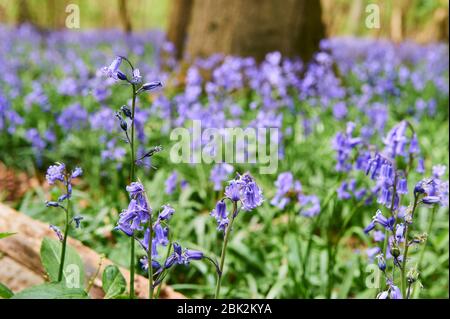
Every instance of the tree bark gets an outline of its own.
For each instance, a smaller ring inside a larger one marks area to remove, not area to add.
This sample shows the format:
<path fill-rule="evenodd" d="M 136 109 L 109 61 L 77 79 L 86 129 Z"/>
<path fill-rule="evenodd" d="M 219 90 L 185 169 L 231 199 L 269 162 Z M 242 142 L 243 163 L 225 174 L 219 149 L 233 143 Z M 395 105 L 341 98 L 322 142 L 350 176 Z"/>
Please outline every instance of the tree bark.
<path fill-rule="evenodd" d="M 32 20 L 29 8 L 26 0 L 20 0 L 18 1 L 17 2 L 17 14 L 16 21 L 17 25 L 20 25 L 26 23 L 32 23 Z"/>
<path fill-rule="evenodd" d="M 127 33 L 131 33 L 132 31 L 132 26 L 131 21 L 129 17 L 127 8 L 126 1 L 124 0 L 119 0 L 118 4 L 119 8 L 119 14 L 123 27 L 124 31 Z"/>
<path fill-rule="evenodd" d="M 318 49 L 320 40 L 325 36 L 325 29 L 322 21 L 320 0 L 286 0 L 282 1 L 274 0 L 194 0 L 191 16 L 191 21 L 188 32 L 187 52 L 190 57 L 207 56 L 216 53 L 220 53 L 244 56 L 252 56 L 261 61 L 268 52 L 279 51 L 286 56 L 299 56 L 305 60 L 309 60 L 314 52 Z"/>
<path fill-rule="evenodd" d="M 190 21 L 191 11 L 193 4 L 193 0 L 172 0 L 170 9 L 169 18 L 169 22 L 167 30 L 167 40 L 174 44 L 176 57 L 177 59 L 181 59 L 183 55 L 185 42 L 186 40 L 188 26 Z"/>

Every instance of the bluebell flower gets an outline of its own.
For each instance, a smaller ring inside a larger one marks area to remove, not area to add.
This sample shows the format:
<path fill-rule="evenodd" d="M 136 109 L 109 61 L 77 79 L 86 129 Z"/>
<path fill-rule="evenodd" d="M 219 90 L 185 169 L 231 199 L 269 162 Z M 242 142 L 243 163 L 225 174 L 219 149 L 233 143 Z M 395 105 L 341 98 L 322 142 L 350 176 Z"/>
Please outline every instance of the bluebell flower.
<path fill-rule="evenodd" d="M 145 271 L 149 270 L 148 269 L 148 258 L 149 257 L 145 256 L 141 258 L 140 261 L 141 268 Z M 157 261 L 156 260 L 152 260 L 152 268 L 156 270 L 160 269 L 161 268 L 161 264 Z"/>
<path fill-rule="evenodd" d="M 446 170 L 446 166 L 444 165 L 436 165 L 432 167 L 432 171 L 433 177 L 439 179 L 444 175 Z"/>
<path fill-rule="evenodd" d="M 65 178 L 65 164 L 61 163 L 57 163 L 56 165 L 51 165 L 47 170 L 46 178 L 49 184 L 52 185 L 57 181 L 59 181 L 63 182 Z"/>
<path fill-rule="evenodd" d="M 142 79 L 142 76 L 140 74 L 140 70 L 136 68 L 133 71 L 133 73 L 131 81 L 133 84 L 137 84 L 141 83 Z"/>
<path fill-rule="evenodd" d="M 74 215 L 73 220 L 75 223 L 75 228 L 80 228 L 81 224 L 81 222 L 84 218 L 81 216 L 75 216 Z"/>
<path fill-rule="evenodd" d="M 125 74 L 119 70 L 118 70 L 116 74 L 116 75 L 118 79 L 123 81 L 127 81 L 127 77 L 126 74 Z"/>
<path fill-rule="evenodd" d="M 377 258 L 377 262 L 378 266 L 381 271 L 385 271 L 386 268 L 386 264 L 383 254 L 379 254 L 375 257 Z"/>
<path fill-rule="evenodd" d="M 64 238 L 62 233 L 60 229 L 57 226 L 53 225 L 49 225 L 49 228 L 55 233 L 59 240 L 60 241 L 62 242 Z"/>
<path fill-rule="evenodd" d="M 187 249 L 185 249 L 184 254 L 185 262 L 187 263 L 191 260 L 201 260 L 204 256 L 203 252 L 195 250 Z"/>
<path fill-rule="evenodd" d="M 379 231 L 374 231 L 373 234 L 373 238 L 375 242 L 380 242 L 384 241 L 385 237 L 385 236 L 384 232 L 377 230 Z"/>
<path fill-rule="evenodd" d="M 388 291 L 384 291 L 380 293 L 379 293 L 376 298 L 379 299 L 387 299 L 389 295 L 389 292 Z"/>
<path fill-rule="evenodd" d="M 173 215 L 175 211 L 174 207 L 173 209 L 170 205 L 163 205 L 163 209 L 160 213 L 158 217 L 158 219 L 159 221 L 164 220 L 169 220 L 172 215 Z"/>
<path fill-rule="evenodd" d="M 131 236 L 137 231 L 144 230 L 142 225 L 148 221 L 151 210 L 143 197 L 138 197 L 135 199 L 131 199 L 128 208 L 122 212 L 119 216 L 118 224 L 116 228 L 120 230 L 126 234 L 126 235 Z"/>
<path fill-rule="evenodd" d="M 204 254 L 200 251 L 187 249 L 183 249 L 178 243 L 173 243 L 173 252 L 167 259 L 164 264 L 164 268 L 168 269 L 169 268 L 173 266 L 175 264 L 182 264 L 187 265 L 192 260 L 201 260 L 204 256 Z"/>
<path fill-rule="evenodd" d="M 369 225 L 365 228 L 364 232 L 367 233 L 374 229 L 376 224 L 378 224 L 382 226 L 387 229 L 392 230 L 393 227 L 395 222 L 395 218 L 391 217 L 387 218 L 383 216 L 382 212 L 378 209 L 376 213 L 373 218 L 373 219 Z"/>
<path fill-rule="evenodd" d="M 299 195 L 299 201 L 302 206 L 300 211 L 303 216 L 309 217 L 313 217 L 320 213 L 320 201 L 318 197 L 314 195 Z"/>
<path fill-rule="evenodd" d="M 425 170 L 424 159 L 420 157 L 419 159 L 418 157 L 416 171 L 417 172 L 421 174 L 425 173 Z"/>
<path fill-rule="evenodd" d="M 157 222 L 153 227 L 153 228 L 155 235 L 153 241 L 155 241 L 157 245 L 165 246 L 169 243 L 168 236 L 168 228 L 163 228 L 161 224 Z"/>
<path fill-rule="evenodd" d="M 219 220 L 227 217 L 226 207 L 226 203 L 222 200 L 220 201 L 218 201 L 216 205 L 216 208 L 211 211 L 210 215 L 214 217 Z"/>
<path fill-rule="evenodd" d="M 404 178 L 402 178 L 398 181 L 396 190 L 398 194 L 406 194 L 408 193 L 408 189 L 407 180 Z"/>
<path fill-rule="evenodd" d="M 393 284 L 391 284 L 390 287 L 390 299 L 403 299 L 403 297 L 401 292 L 399 288 Z"/>
<path fill-rule="evenodd" d="M 171 195 L 175 190 L 177 185 L 178 179 L 178 175 L 176 171 L 173 171 L 166 181 L 165 184 L 165 190 L 166 194 Z"/>
<path fill-rule="evenodd" d="M 83 170 L 79 167 L 77 167 L 72 171 L 71 178 L 73 179 L 78 177 L 82 175 L 83 174 Z"/>
<path fill-rule="evenodd" d="M 399 223 L 401 224 L 397 224 L 396 229 L 395 235 L 397 242 L 403 242 L 404 238 L 405 227 L 403 223 Z"/>
<path fill-rule="evenodd" d="M 234 202 L 238 202 L 241 198 L 241 194 L 240 189 L 241 191 L 241 185 L 235 180 L 231 180 L 228 186 L 226 186 L 225 191 L 225 196 Z"/>
<path fill-rule="evenodd" d="M 132 182 L 130 185 L 126 186 L 126 189 L 129 194 L 131 198 L 135 198 L 142 195 L 144 191 L 144 189 L 143 185 L 139 182 Z"/>
<path fill-rule="evenodd" d="M 120 57 L 116 57 L 110 65 L 111 66 L 105 67 L 104 66 L 103 71 L 106 76 L 112 78 L 117 79 L 117 73 L 122 62 L 122 58 Z"/>
<path fill-rule="evenodd" d="M 161 81 L 152 81 L 154 82 L 149 82 L 142 85 L 142 87 L 137 90 L 137 93 L 139 93 L 143 91 L 151 91 L 155 89 L 163 86 Z"/>
<path fill-rule="evenodd" d="M 243 209 L 249 211 L 261 205 L 263 201 L 263 197 L 262 192 L 258 185 L 256 183 L 253 178 L 249 173 L 244 173 L 246 174 L 242 175 L 238 182 L 241 187 L 241 200 L 243 205 Z"/>
<path fill-rule="evenodd" d="M 345 133 L 339 132 L 336 135 L 333 140 L 332 146 L 336 153 L 336 160 L 337 160 L 335 168 L 337 172 L 343 172 L 350 171 L 352 165 L 350 161 L 351 157 L 352 150 L 358 145 L 362 143 L 362 139 L 359 137 L 353 137 L 353 133 L 355 126 L 353 122 L 347 122 L 347 128 Z"/>
<path fill-rule="evenodd" d="M 51 201 L 46 201 L 45 203 L 47 207 L 60 207 L 60 203 L 59 202 Z"/>
<path fill-rule="evenodd" d="M 229 164 L 225 163 L 219 163 L 221 164 L 216 164 L 211 171 L 210 176 L 210 180 L 213 182 L 215 191 L 218 191 L 222 189 L 222 183 L 226 180 L 227 180 L 229 176 L 234 170 L 233 166 Z"/>

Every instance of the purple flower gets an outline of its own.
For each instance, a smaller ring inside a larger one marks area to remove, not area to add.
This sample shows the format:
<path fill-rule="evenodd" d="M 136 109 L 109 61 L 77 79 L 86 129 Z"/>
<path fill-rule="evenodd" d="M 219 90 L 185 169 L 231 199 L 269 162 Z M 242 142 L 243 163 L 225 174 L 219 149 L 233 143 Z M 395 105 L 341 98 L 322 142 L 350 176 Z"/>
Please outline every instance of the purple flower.
<path fill-rule="evenodd" d="M 83 108 L 80 104 L 76 103 L 71 105 L 64 109 L 58 117 L 57 120 L 58 125 L 67 130 L 73 129 L 78 130 L 86 126 L 88 122 L 89 115 L 85 108 Z"/>
<path fill-rule="evenodd" d="M 174 207 L 173 209 L 170 205 L 163 205 L 163 209 L 159 215 L 158 218 L 159 221 L 164 220 L 169 220 L 172 215 L 173 215 L 175 211 Z"/>
<path fill-rule="evenodd" d="M 131 198 L 135 198 L 142 195 L 144 193 L 144 189 L 143 185 L 139 182 L 132 182 L 130 185 L 126 186 L 126 189 L 129 194 Z"/>
<path fill-rule="evenodd" d="M 302 206 L 300 211 L 303 216 L 309 217 L 313 217 L 320 213 L 320 201 L 318 197 L 314 195 L 307 195 L 309 196 L 304 195 L 300 195 L 299 197 L 299 201 Z"/>
<path fill-rule="evenodd" d="M 241 186 L 241 199 L 243 206 L 244 210 L 250 211 L 257 207 L 261 205 L 263 201 L 263 197 L 262 192 L 258 185 L 256 183 L 251 175 L 247 173 L 243 174 L 238 182 Z"/>
<path fill-rule="evenodd" d="M 143 91 L 151 91 L 155 89 L 163 86 L 161 81 L 152 81 L 154 82 L 149 82 L 142 85 L 142 87 L 138 89 L 137 93 L 139 93 Z"/>
<path fill-rule="evenodd" d="M 145 271 L 149 270 L 148 269 L 148 258 L 149 257 L 145 256 L 140 259 L 141 268 Z M 152 260 L 152 268 L 156 270 L 160 269 L 161 268 L 161 264 L 157 261 L 156 260 Z"/>
<path fill-rule="evenodd" d="M 126 235 L 131 236 L 137 231 L 143 230 L 142 224 L 146 223 L 148 220 L 151 212 L 151 208 L 149 208 L 147 203 L 145 199 L 141 196 L 137 196 L 136 198 L 131 199 L 128 208 L 122 212 L 119 216 L 118 224 L 116 228 L 120 230 L 126 234 Z"/>
<path fill-rule="evenodd" d="M 397 224 L 396 229 L 395 235 L 397 242 L 402 242 L 404 238 L 405 227 L 403 223 L 399 223 L 401 224 Z"/>
<path fill-rule="evenodd" d="M 217 219 L 223 219 L 227 217 L 226 207 L 226 203 L 225 202 L 221 200 L 222 201 L 218 201 L 216 205 L 216 208 L 212 210 L 210 215 L 216 218 Z"/>
<path fill-rule="evenodd" d="M 396 190 L 398 194 L 406 194 L 408 193 L 408 189 L 407 180 L 404 178 L 403 178 L 399 180 L 397 184 L 397 188 Z"/>
<path fill-rule="evenodd" d="M 54 225 L 49 225 L 49 228 L 55 233 L 59 240 L 60 241 L 62 242 L 64 238 L 63 239 L 63 235 L 62 233 L 58 227 Z"/>
<path fill-rule="evenodd" d="M 399 288 L 399 287 L 396 286 L 392 284 L 390 286 L 390 299 L 403 299 L 402 294 Z"/>
<path fill-rule="evenodd" d="M 155 241 L 157 245 L 165 246 L 169 243 L 168 236 L 168 228 L 163 228 L 159 222 L 156 222 L 153 228 L 155 235 L 153 241 Z"/>
<path fill-rule="evenodd" d="M 446 166 L 444 165 L 436 165 L 432 167 L 432 173 L 434 178 L 440 178 L 444 175 L 446 170 Z"/>
<path fill-rule="evenodd" d="M 168 178 L 165 183 L 165 190 L 166 194 L 170 195 L 175 191 L 177 184 L 178 179 L 178 175 L 176 171 L 173 171 L 171 175 Z"/>
<path fill-rule="evenodd" d="M 337 102 L 333 107 L 333 116 L 338 120 L 344 119 L 347 114 L 347 107 L 345 103 L 343 102 Z"/>
<path fill-rule="evenodd" d="M 335 169 L 339 172 L 350 171 L 352 166 L 350 162 L 351 153 L 354 148 L 362 142 L 362 139 L 359 137 L 353 137 L 354 123 L 348 121 L 347 126 L 346 133 L 338 132 L 333 140 L 332 146 L 336 153 L 336 159 L 337 161 Z"/>
<path fill-rule="evenodd" d="M 217 191 L 222 189 L 222 184 L 234 170 L 233 166 L 226 163 L 222 163 L 220 164 L 216 164 L 211 171 L 210 176 L 210 180 L 213 182 L 214 186 L 214 190 Z"/>
<path fill-rule="evenodd" d="M 120 66 L 122 62 L 122 58 L 120 57 L 116 57 L 110 65 L 109 67 L 105 67 L 102 69 L 105 75 L 108 77 L 112 78 L 117 79 L 117 73 Z"/>
<path fill-rule="evenodd" d="M 76 167 L 72 172 L 71 177 L 73 179 L 78 177 L 82 175 L 83 173 L 82 169 L 80 167 Z"/>
<path fill-rule="evenodd" d="M 203 252 L 195 250 L 185 249 L 184 254 L 184 255 L 186 262 L 189 262 L 191 260 L 201 260 L 204 256 Z"/>
<path fill-rule="evenodd" d="M 379 254 L 376 256 L 378 263 L 377 261 L 378 265 L 378 266 L 381 271 L 385 271 L 386 267 L 386 264 L 383 254 Z"/>
<path fill-rule="evenodd" d="M 75 216 L 71 219 L 75 222 L 75 228 L 80 228 L 81 224 L 81 222 L 84 218 L 81 216 Z"/>
<path fill-rule="evenodd" d="M 56 165 L 51 165 L 47 170 L 46 178 L 49 184 L 52 185 L 57 181 L 59 181 L 63 182 L 65 178 L 65 164 L 61 163 L 56 163 Z"/>
<path fill-rule="evenodd" d="M 139 84 L 142 80 L 142 76 L 140 74 L 140 70 L 136 68 L 136 69 L 133 70 L 133 73 L 131 81 L 134 84 Z"/>
<path fill-rule="evenodd" d="M 241 191 L 241 185 L 236 180 L 232 180 L 228 183 L 230 184 L 225 188 L 225 196 L 234 202 L 238 202 L 240 200 L 241 196 L 240 189 Z"/>
<path fill-rule="evenodd" d="M 166 269 L 171 267 L 172 265 L 177 264 L 182 264 L 187 265 L 192 260 L 201 260 L 204 256 L 204 254 L 200 251 L 187 249 L 183 249 L 178 243 L 173 243 L 173 248 L 174 252 L 168 257 L 164 264 L 164 266 Z"/>

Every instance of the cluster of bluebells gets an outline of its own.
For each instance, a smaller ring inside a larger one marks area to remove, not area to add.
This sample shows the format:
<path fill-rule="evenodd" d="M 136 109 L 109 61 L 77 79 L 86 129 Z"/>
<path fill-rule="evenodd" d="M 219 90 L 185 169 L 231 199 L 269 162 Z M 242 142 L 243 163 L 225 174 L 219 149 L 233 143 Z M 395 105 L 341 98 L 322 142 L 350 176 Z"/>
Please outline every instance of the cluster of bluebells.
<path fill-rule="evenodd" d="M 252 58 L 244 58 L 217 54 L 207 58 L 198 58 L 186 69 L 176 62 L 173 44 L 163 42 L 164 36 L 157 32 L 128 35 L 113 30 L 97 32 L 53 32 L 44 36 L 36 29 L 24 25 L 17 29 L 1 26 L 0 39 L 4 45 L 0 49 L 0 59 L 10 62 L 1 66 L 0 79 L 2 90 L 0 97 L 0 112 L 0 132 L 6 128 L 9 134 L 21 125 L 25 126 L 25 131 L 31 128 L 23 119 L 24 111 L 29 112 L 35 109 L 46 113 L 53 112 L 61 129 L 51 128 L 56 132 L 64 131 L 64 135 L 57 137 L 62 141 L 70 136 L 69 131 L 79 135 L 80 128 L 101 130 L 105 133 L 111 133 L 111 120 L 104 120 L 106 106 L 111 95 L 110 86 L 117 82 L 140 85 L 139 93 L 160 86 L 159 81 L 142 84 L 144 78 L 153 78 L 158 74 L 160 78 L 169 81 L 180 88 L 167 94 L 161 92 L 149 108 L 137 111 L 135 117 L 138 138 L 143 142 L 145 134 L 138 123 L 143 123 L 150 115 L 161 118 L 163 127 L 182 126 L 192 119 L 200 119 L 205 128 L 210 127 L 222 128 L 239 126 L 248 119 L 251 126 L 281 128 L 285 108 L 296 112 L 296 100 L 316 108 L 332 109 L 336 120 L 346 120 L 354 107 L 361 113 L 361 120 L 369 120 L 373 127 L 365 127 L 363 136 L 373 134 L 374 130 L 383 131 L 388 115 L 388 103 L 379 103 L 394 98 L 394 104 L 400 100 L 399 91 L 413 89 L 414 99 L 406 112 L 419 118 L 434 114 L 441 95 L 431 99 L 424 99 L 421 93 L 428 83 L 432 84 L 443 97 L 448 96 L 448 47 L 438 44 L 423 46 L 410 43 L 395 45 L 387 41 L 338 38 L 322 40 L 321 50 L 307 65 L 298 59 L 284 57 L 278 52 L 269 53 L 261 63 Z M 122 68 L 127 59 L 119 55 L 107 66 L 98 69 L 98 61 L 103 61 L 112 51 L 119 52 L 131 52 L 139 56 L 158 53 L 158 57 L 145 56 L 146 63 L 128 73 Z M 59 94 L 70 97 L 92 97 L 99 107 L 88 113 L 83 106 L 84 101 L 73 104 L 73 99 L 65 99 L 70 104 L 52 105 L 51 87 L 56 87 Z M 109 143 L 102 157 L 104 161 L 116 161 L 126 156 L 116 143 Z M 335 71 L 336 67 L 344 75 L 358 80 L 357 88 L 345 87 Z M 232 94 L 239 91 L 246 92 L 250 88 L 252 92 L 251 97 L 243 102 L 251 111 L 253 118 L 248 118 L 249 112 L 243 112 L 241 94 Z M 305 123 L 305 131 L 309 132 L 314 129 L 315 122 L 306 112 L 301 114 L 300 120 Z M 5 105 L 4 101 L 12 101 L 24 96 L 24 110 Z M 29 84 L 21 77 L 24 69 L 45 79 L 37 78 Z M 24 53 L 24 42 L 31 51 L 30 55 Z M 33 151 L 38 156 L 43 148 L 34 147 Z M 35 145 L 43 145 L 34 133 Z M 155 50 L 144 50 L 148 44 L 154 45 Z M 284 147 L 280 136 L 280 150 Z M 98 144 L 106 146 L 106 140 Z M 78 53 L 83 47 L 83 55 Z"/>
<path fill-rule="evenodd" d="M 235 179 L 231 180 L 225 188 L 225 197 L 216 203 L 216 207 L 212 210 L 210 215 L 216 219 L 217 223 L 217 230 L 225 232 L 230 222 L 230 218 L 235 218 L 241 208 L 245 211 L 252 211 L 263 203 L 264 197 L 263 199 L 262 191 L 253 178 L 249 173 L 241 175 L 238 174 Z M 227 213 L 226 200 L 230 200 L 233 204 L 234 209 L 230 216 L 229 211 Z M 242 204 L 238 209 L 238 203 Z"/>
<path fill-rule="evenodd" d="M 398 169 L 395 165 L 400 162 L 410 170 L 412 165 L 416 164 L 416 171 L 420 173 L 424 173 L 423 160 L 420 154 L 420 148 L 416 134 L 412 129 L 412 126 L 406 121 L 402 121 L 392 128 L 382 140 L 384 147 L 381 151 L 372 151 L 378 147 L 368 144 L 367 139 L 362 136 L 358 137 L 353 136 L 355 126 L 352 122 L 347 123 L 347 129 L 345 133 L 339 132 L 335 137 L 333 143 L 333 147 L 336 151 L 337 156 L 336 170 L 339 172 L 345 172 L 348 176 L 354 171 L 358 171 L 363 172 L 376 182 L 372 188 L 366 188 L 358 185 L 358 180 L 354 178 L 342 182 L 337 191 L 340 199 L 344 200 L 352 198 L 359 200 L 364 200 L 366 204 L 371 204 L 374 200 L 390 209 L 396 210 L 399 209 L 400 197 L 408 193 L 408 187 L 406 177 L 407 171 Z M 408 137 L 408 127 L 412 133 Z"/>
<path fill-rule="evenodd" d="M 271 199 L 271 204 L 278 207 L 278 208 L 283 209 L 288 205 L 295 205 L 297 202 L 300 206 L 300 214 L 307 217 L 311 217 L 315 216 L 320 213 L 320 199 L 315 195 L 305 195 L 303 192 L 301 183 L 297 180 L 294 180 L 293 174 L 290 172 L 284 172 L 280 174 L 275 182 L 276 193 L 272 200 Z"/>
<path fill-rule="evenodd" d="M 413 199 L 408 207 L 401 206 L 401 196 L 408 194 L 408 184 L 405 172 L 395 168 L 394 162 L 379 154 L 370 159 L 366 172 L 373 179 L 377 181 L 378 197 L 378 203 L 390 209 L 387 217 L 379 208 L 368 225 L 364 230 L 365 234 L 371 232 L 378 226 L 382 228 L 386 235 L 379 231 L 374 231 L 374 241 L 379 242 L 387 240 L 387 247 L 385 252 L 379 247 L 374 247 L 368 250 L 369 257 L 375 256 L 378 261 L 378 266 L 385 276 L 387 289 L 379 294 L 378 298 L 385 298 L 398 299 L 409 296 L 409 291 L 405 297 L 394 283 L 393 273 L 388 274 L 386 260 L 392 259 L 392 268 L 399 268 L 402 272 L 406 272 L 407 260 L 406 254 L 410 246 L 423 243 L 429 234 L 422 234 L 416 235 L 410 239 L 408 235 L 408 228 L 412 227 L 415 212 L 420 205 L 430 206 L 435 205 L 448 206 L 448 181 L 443 181 L 442 177 L 445 173 L 445 167 L 441 165 L 433 167 L 433 176 L 419 181 L 415 186 L 413 192 Z M 386 146 L 385 154 L 394 159 L 399 156 L 406 158 L 410 166 L 419 149 L 416 134 L 409 141 L 405 136 L 403 122 L 392 129 L 384 141 Z M 410 268 L 407 276 L 408 284 L 412 285 L 417 279 L 417 272 L 414 268 Z"/>
<path fill-rule="evenodd" d="M 143 185 L 139 182 L 133 182 L 125 188 L 130 195 L 130 202 L 127 209 L 120 214 L 116 229 L 121 231 L 128 236 L 133 236 L 147 253 L 151 250 L 152 266 L 156 271 L 155 275 L 159 274 L 163 271 L 170 268 L 175 264 L 188 264 L 190 260 L 198 260 L 203 258 L 203 252 L 186 249 L 182 250 L 180 246 L 176 243 L 173 244 L 174 252 L 166 260 L 161 263 L 156 260 L 161 258 L 158 252 L 160 247 L 166 247 L 170 244 L 168 222 L 175 212 L 175 209 L 169 205 L 163 205 L 156 219 L 152 221 L 152 226 L 149 222 L 153 216 L 152 211 L 147 199 Z M 148 257 L 144 256 L 140 261 L 141 265 L 144 270 L 148 270 Z M 149 227 L 153 227 L 151 232 Z"/>
<path fill-rule="evenodd" d="M 83 173 L 82 169 L 78 167 L 71 171 L 67 171 L 65 163 L 56 163 L 48 167 L 46 175 L 46 179 L 49 184 L 53 185 L 58 182 L 62 183 L 65 188 L 65 193 L 58 197 L 57 201 L 46 201 L 46 206 L 60 208 L 67 212 L 68 207 L 63 203 L 71 199 L 72 193 L 72 183 L 73 179 L 80 177 Z M 50 229 L 54 231 L 59 240 L 62 241 L 63 237 L 62 233 L 58 227 L 54 225 L 50 225 Z M 75 228 L 80 228 L 82 216 L 75 216 L 71 219 L 70 223 L 75 223 Z"/>

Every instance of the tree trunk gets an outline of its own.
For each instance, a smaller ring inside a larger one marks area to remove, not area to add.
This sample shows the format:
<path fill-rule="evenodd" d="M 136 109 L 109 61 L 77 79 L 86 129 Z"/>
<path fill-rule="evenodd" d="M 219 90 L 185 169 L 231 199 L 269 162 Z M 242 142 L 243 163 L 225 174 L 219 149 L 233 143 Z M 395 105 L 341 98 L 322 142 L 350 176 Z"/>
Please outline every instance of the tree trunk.
<path fill-rule="evenodd" d="M 176 53 L 176 58 L 181 59 L 184 51 L 184 45 L 186 40 L 187 30 L 189 25 L 193 0 L 172 0 L 170 9 L 169 18 L 169 23 L 167 31 L 167 40 L 173 43 L 175 47 Z"/>
<path fill-rule="evenodd" d="M 187 53 L 190 57 L 205 56 L 215 53 L 220 53 L 244 56 L 252 56 L 261 61 L 268 52 L 279 51 L 286 56 L 298 56 L 307 61 L 318 48 L 319 42 L 325 35 L 325 29 L 321 17 L 321 5 L 319 0 L 285 0 L 281 2 L 277 0 L 194 0 L 191 16 L 191 21 L 188 33 Z"/>
<path fill-rule="evenodd" d="M 118 2 L 119 8 L 119 14 L 123 27 L 123 28 L 126 33 L 130 33 L 132 31 L 132 27 L 130 19 L 128 13 L 126 2 L 125 0 L 119 0 L 119 4 Z"/>
<path fill-rule="evenodd" d="M 16 21 L 17 25 L 20 25 L 26 23 L 32 23 L 32 19 L 30 13 L 30 12 L 27 1 L 25 0 L 20 0 L 18 1 L 17 2 L 17 14 Z"/>

